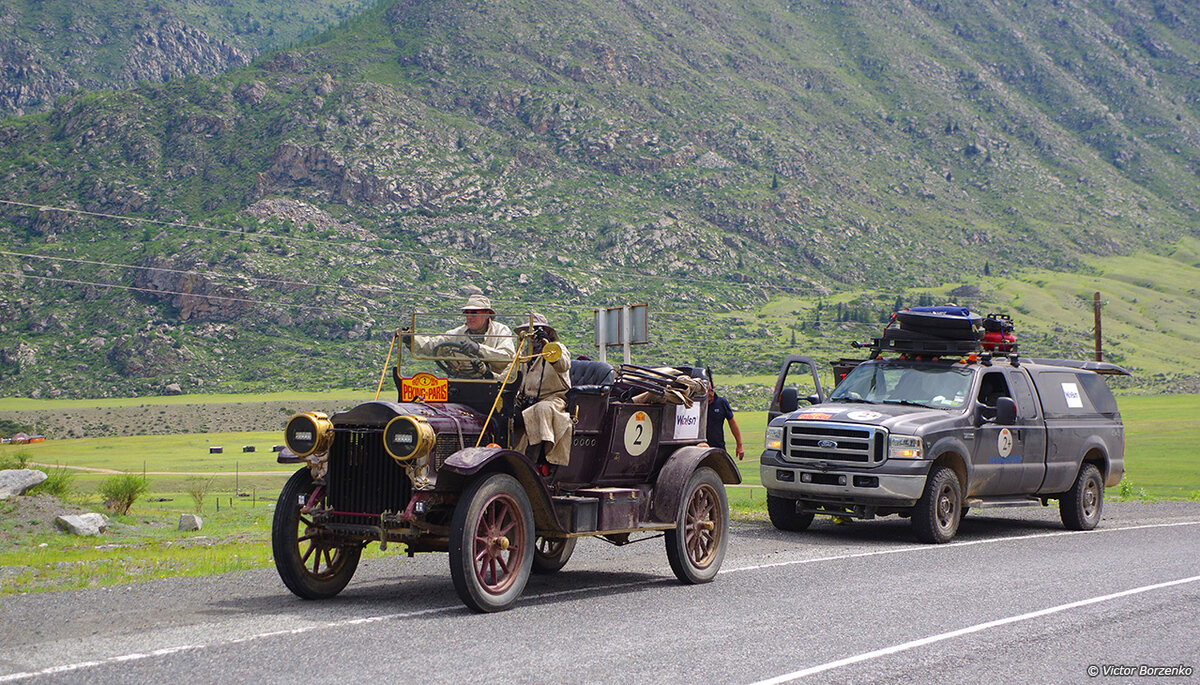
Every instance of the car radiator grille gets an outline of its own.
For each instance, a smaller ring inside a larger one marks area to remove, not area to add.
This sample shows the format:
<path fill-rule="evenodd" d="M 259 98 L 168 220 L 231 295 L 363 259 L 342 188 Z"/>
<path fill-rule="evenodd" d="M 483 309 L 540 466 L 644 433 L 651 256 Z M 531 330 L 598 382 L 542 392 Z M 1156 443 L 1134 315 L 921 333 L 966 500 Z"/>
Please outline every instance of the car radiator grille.
<path fill-rule="evenodd" d="M 384 449 L 381 429 L 346 428 L 338 427 L 330 450 L 327 480 L 329 506 L 336 511 L 377 515 L 385 511 L 400 512 L 406 508 L 411 497 L 411 483 L 405 471 Z M 345 523 L 364 523 L 362 517 L 337 517 Z"/>
<path fill-rule="evenodd" d="M 874 465 L 883 461 L 886 456 L 887 430 L 880 427 L 822 422 L 801 423 L 793 422 L 785 425 L 784 458 L 791 460 L 819 460 L 829 462 L 843 462 L 866 465 Z"/>
<path fill-rule="evenodd" d="M 432 456 L 434 465 L 434 470 L 440 469 L 448 457 L 461 449 L 457 433 L 442 433 L 437 436 L 437 439 Z M 462 445 L 466 447 L 474 447 L 479 437 L 479 434 L 474 434 L 464 433 L 462 437 Z"/>

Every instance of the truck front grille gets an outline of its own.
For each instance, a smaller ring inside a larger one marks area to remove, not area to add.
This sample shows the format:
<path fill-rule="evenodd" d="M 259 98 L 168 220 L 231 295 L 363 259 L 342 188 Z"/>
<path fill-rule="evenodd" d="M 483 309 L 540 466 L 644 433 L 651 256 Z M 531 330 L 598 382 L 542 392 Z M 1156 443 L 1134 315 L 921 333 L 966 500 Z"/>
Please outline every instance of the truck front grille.
<path fill-rule="evenodd" d="M 385 452 L 381 428 L 337 427 L 330 451 L 327 478 L 328 505 L 335 511 L 377 515 L 385 511 L 401 512 L 406 508 L 411 497 L 411 483 L 403 468 Z M 334 520 L 346 523 L 363 523 L 362 517 L 339 517 Z"/>
<path fill-rule="evenodd" d="M 886 455 L 887 430 L 881 427 L 823 422 L 790 422 L 785 425 L 783 457 L 789 460 L 816 460 L 871 465 L 882 462 Z"/>

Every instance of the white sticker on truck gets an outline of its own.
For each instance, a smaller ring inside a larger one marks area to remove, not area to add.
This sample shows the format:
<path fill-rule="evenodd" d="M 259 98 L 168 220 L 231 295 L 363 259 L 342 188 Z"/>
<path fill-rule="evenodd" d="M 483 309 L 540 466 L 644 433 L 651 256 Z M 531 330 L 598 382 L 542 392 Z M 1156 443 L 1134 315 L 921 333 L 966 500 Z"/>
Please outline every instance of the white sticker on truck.
<path fill-rule="evenodd" d="M 1076 383 L 1067 383 L 1065 382 L 1061 384 L 1067 406 L 1071 408 L 1082 408 L 1083 404 L 1081 396 Z"/>

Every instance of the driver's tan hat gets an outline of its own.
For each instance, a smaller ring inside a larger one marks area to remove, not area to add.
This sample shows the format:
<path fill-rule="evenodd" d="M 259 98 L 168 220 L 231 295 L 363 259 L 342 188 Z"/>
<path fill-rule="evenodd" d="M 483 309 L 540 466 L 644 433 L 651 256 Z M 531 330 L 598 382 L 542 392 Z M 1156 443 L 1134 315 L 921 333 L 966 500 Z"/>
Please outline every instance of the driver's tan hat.
<path fill-rule="evenodd" d="M 479 293 L 470 295 L 466 303 L 462 308 L 463 311 L 472 310 L 485 310 L 494 314 L 489 298 Z"/>

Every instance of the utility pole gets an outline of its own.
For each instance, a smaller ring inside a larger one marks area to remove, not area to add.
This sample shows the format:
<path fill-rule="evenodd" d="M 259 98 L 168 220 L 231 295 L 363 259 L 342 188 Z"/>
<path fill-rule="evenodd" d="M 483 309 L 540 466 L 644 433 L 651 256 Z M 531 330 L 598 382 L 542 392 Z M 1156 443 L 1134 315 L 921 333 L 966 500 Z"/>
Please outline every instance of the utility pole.
<path fill-rule="evenodd" d="M 1101 295 L 1098 291 L 1094 293 L 1094 323 L 1095 345 L 1095 361 L 1102 361 L 1101 313 Z"/>

